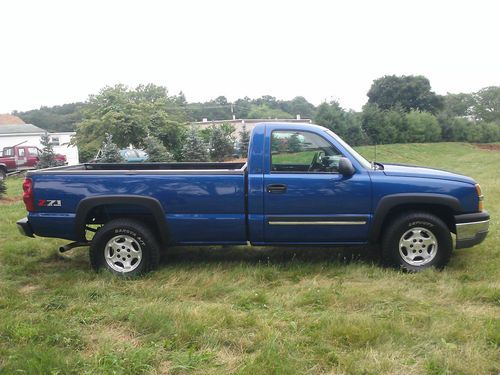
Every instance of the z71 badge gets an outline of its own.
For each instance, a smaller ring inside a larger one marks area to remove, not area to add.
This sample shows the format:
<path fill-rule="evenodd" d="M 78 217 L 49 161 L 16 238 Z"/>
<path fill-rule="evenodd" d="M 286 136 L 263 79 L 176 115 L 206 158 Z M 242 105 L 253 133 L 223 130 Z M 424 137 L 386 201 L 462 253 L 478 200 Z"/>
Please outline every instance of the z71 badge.
<path fill-rule="evenodd" d="M 61 200 L 39 200 L 38 202 L 38 206 L 43 207 L 61 207 L 62 203 Z"/>

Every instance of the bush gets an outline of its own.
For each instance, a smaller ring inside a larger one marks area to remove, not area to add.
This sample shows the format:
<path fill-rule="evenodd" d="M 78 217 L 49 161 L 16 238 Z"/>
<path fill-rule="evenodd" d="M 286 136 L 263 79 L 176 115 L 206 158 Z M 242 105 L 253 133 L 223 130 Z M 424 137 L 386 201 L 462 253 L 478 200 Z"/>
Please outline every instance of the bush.
<path fill-rule="evenodd" d="M 208 161 L 208 146 L 203 140 L 200 136 L 198 130 L 193 126 L 191 126 L 191 129 L 187 137 L 184 145 L 182 149 L 182 161 L 200 162 Z"/>
<path fill-rule="evenodd" d="M 406 114 L 407 122 L 407 131 L 406 129 L 407 136 L 404 142 L 436 142 L 441 140 L 441 130 L 437 118 L 429 112 L 422 112 L 413 110 Z"/>
<path fill-rule="evenodd" d="M 0 182 L 0 198 L 1 200 L 6 193 L 7 188 L 6 190 L 6 188 L 5 179 L 1 179 Z"/>
<path fill-rule="evenodd" d="M 166 148 L 157 138 L 149 136 L 144 141 L 145 147 L 145 151 L 148 155 L 147 162 L 169 162 L 174 160 L 173 156 Z"/>
<path fill-rule="evenodd" d="M 232 131 L 234 131 L 234 127 L 228 127 L 223 124 L 219 126 L 210 126 L 210 156 L 211 160 L 216 161 L 222 161 L 227 158 L 231 156 L 234 150 L 234 139 L 232 135 Z"/>

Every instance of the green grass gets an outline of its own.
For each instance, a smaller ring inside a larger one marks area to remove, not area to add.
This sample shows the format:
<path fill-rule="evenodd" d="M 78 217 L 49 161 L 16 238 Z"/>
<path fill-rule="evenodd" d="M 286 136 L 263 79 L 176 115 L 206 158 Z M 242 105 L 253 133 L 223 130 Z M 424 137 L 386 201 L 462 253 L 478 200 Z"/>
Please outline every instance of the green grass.
<path fill-rule="evenodd" d="M 467 144 L 445 143 L 378 146 L 378 160 L 422 164 L 453 170 L 474 177 L 482 184 L 486 207 L 492 214 L 491 232 L 484 243 L 474 248 L 456 251 L 445 271 L 429 270 L 419 274 L 407 274 L 378 266 L 376 257 L 367 249 L 333 249 L 217 247 L 172 249 L 172 253 L 156 272 L 137 280 L 121 280 L 104 273 L 91 272 L 85 250 L 74 250 L 61 256 L 56 251 L 62 240 L 24 238 L 16 230 L 14 222 L 25 214 L 22 202 L 11 200 L 21 194 L 20 178 L 7 179 L 9 202 L 0 206 L 0 373 L 53 374 L 218 374 L 222 373 L 253 374 L 498 374 L 500 370 L 500 293 L 499 282 L 500 152 L 481 150 Z M 371 160 L 372 147 L 360 149 Z"/>

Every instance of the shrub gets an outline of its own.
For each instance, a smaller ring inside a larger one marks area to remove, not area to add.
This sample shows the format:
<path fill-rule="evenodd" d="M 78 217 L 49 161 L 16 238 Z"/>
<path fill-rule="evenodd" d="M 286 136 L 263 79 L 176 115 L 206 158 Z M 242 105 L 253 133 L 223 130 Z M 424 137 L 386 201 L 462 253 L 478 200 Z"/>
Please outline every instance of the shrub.
<path fill-rule="evenodd" d="M 41 145 L 43 146 L 41 156 L 40 154 L 39 160 L 37 164 L 37 168 L 41 169 L 46 168 L 57 166 L 55 155 L 51 141 L 48 132 L 45 132 L 45 134 L 41 136 Z"/>
<path fill-rule="evenodd" d="M 112 138 L 113 138 L 111 134 L 105 133 L 105 139 L 102 144 L 101 155 L 98 162 L 107 163 L 119 163 L 124 162 L 124 158 L 120 155 L 118 147 L 113 141 Z"/>
<path fill-rule="evenodd" d="M 148 155 L 148 162 L 169 162 L 174 160 L 173 156 L 159 140 L 155 137 L 149 136 L 144 141 L 145 146 L 145 150 Z"/>
<path fill-rule="evenodd" d="M 208 160 L 208 146 L 202 139 L 199 134 L 198 130 L 193 126 L 191 126 L 191 129 L 187 137 L 184 145 L 182 149 L 182 161 L 201 162 Z"/>

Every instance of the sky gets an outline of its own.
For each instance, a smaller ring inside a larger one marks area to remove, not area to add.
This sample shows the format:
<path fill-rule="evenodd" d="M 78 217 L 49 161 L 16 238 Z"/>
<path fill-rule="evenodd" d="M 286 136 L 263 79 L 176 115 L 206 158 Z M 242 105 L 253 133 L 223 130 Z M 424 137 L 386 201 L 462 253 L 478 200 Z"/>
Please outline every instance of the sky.
<path fill-rule="evenodd" d="M 485 86 L 500 85 L 500 2 L 478 0 L 364 1 L 354 0 L 344 1 L 242 0 L 223 1 L 83 0 L 61 1 L 18 0 L 0 2 L 0 114 L 85 100 L 105 86 L 120 83 L 133 86 L 150 82 L 167 87 L 170 93 L 184 92 L 189 102 L 204 101 L 223 95 L 232 101 L 245 96 L 253 98 L 268 94 L 284 100 L 301 95 L 316 105 L 324 101 L 336 100 L 346 109 L 360 110 L 367 100 L 366 94 L 373 80 L 384 75 L 424 75 L 430 80 L 432 89 L 439 94 L 477 91 Z"/>

